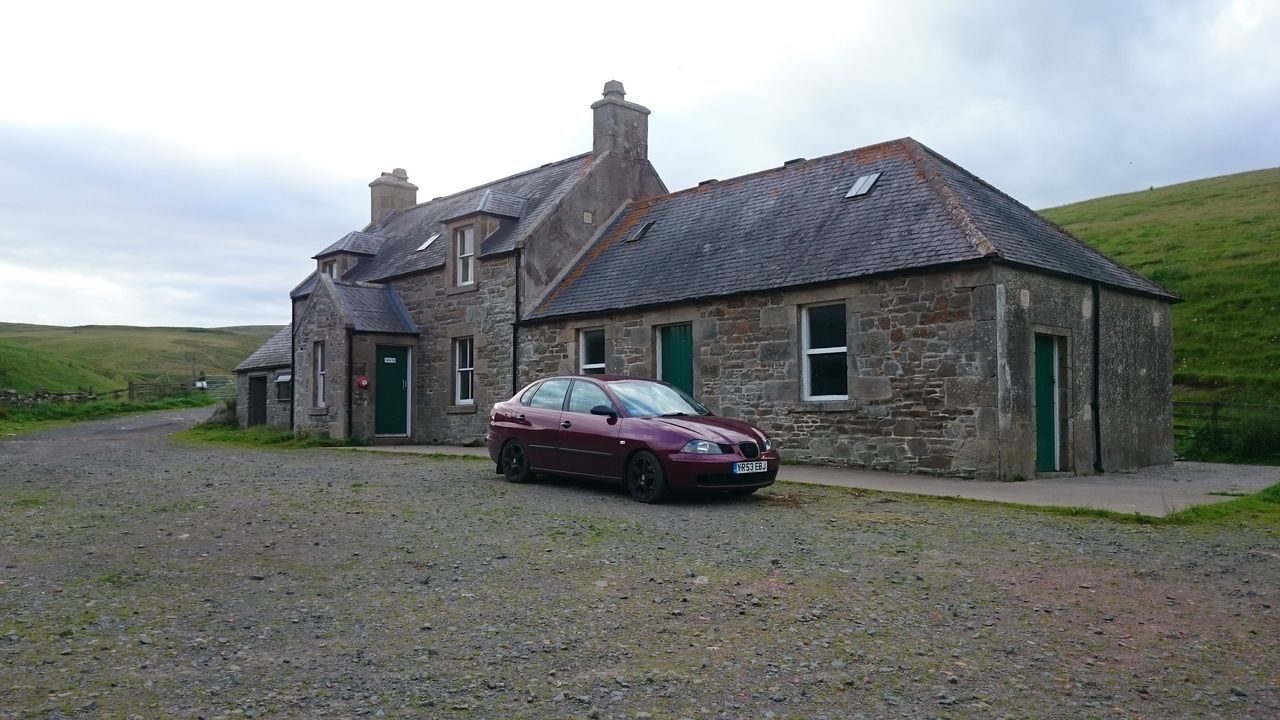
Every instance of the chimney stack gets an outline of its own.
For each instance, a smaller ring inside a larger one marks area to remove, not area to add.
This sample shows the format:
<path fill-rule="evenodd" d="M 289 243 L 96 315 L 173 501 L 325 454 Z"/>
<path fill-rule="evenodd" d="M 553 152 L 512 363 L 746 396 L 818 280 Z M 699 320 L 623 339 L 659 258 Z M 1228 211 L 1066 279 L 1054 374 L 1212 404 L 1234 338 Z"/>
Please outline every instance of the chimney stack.
<path fill-rule="evenodd" d="M 410 208 L 417 204 L 416 195 L 418 187 L 409 182 L 406 170 L 402 168 L 396 168 L 391 173 L 383 172 L 380 177 L 370 183 L 371 193 L 371 224 L 376 225 L 395 211 Z"/>
<path fill-rule="evenodd" d="M 602 98 L 591 105 L 594 115 L 593 153 L 598 156 L 608 151 L 632 161 L 647 161 L 647 118 L 651 111 L 640 105 L 625 101 L 625 91 L 622 83 L 614 79 L 605 84 Z"/>

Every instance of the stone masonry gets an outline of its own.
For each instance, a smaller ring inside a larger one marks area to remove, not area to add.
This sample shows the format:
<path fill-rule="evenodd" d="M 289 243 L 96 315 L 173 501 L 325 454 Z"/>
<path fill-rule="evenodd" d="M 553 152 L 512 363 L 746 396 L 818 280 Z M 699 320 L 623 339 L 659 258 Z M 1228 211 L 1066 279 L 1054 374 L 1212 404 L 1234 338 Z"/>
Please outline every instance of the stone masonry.
<path fill-rule="evenodd" d="M 552 322 L 529 327 L 521 342 L 522 379 L 529 381 L 548 374 L 576 371 L 578 331 L 603 327 L 606 335 L 607 373 L 646 376 L 656 375 L 655 330 L 665 324 L 692 323 L 695 341 L 694 391 L 716 413 L 752 421 L 778 440 L 786 458 L 808 462 L 824 462 L 883 470 L 975 477 L 991 464 L 998 442 L 995 414 L 996 395 L 991 277 L 987 267 L 974 270 L 848 282 L 822 288 L 789 290 L 592 319 Z M 814 402 L 801 400 L 800 314 L 804 306 L 844 301 L 847 315 L 848 400 Z"/>

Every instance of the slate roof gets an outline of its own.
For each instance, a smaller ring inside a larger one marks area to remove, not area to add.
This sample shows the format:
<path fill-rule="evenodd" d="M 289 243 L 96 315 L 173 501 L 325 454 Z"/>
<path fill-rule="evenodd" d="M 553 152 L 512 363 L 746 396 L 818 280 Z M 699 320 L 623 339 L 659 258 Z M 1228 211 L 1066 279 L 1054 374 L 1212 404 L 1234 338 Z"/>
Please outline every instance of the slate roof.
<path fill-rule="evenodd" d="M 440 219 L 443 223 L 478 213 L 485 213 L 501 217 L 518 218 L 522 214 L 526 199 L 520 196 L 490 189 L 485 191 L 477 197 L 471 198 L 470 204 L 463 204 L 458 207 L 455 215 Z"/>
<path fill-rule="evenodd" d="M 342 252 L 347 252 L 365 255 L 376 255 L 384 241 L 382 237 L 358 231 L 353 231 L 315 255 L 312 259 L 317 259 L 327 255 Z"/>
<path fill-rule="evenodd" d="M 449 196 L 438 198 L 392 214 L 376 226 L 369 227 L 359 234 L 383 239 L 376 255 L 364 258 L 341 278 L 346 281 L 379 281 L 443 266 L 448 243 L 437 241 L 424 251 L 416 249 L 436 233 L 444 234 L 446 220 L 484 211 L 506 218 L 503 228 L 481 242 L 479 255 L 483 257 L 513 251 L 516 241 L 535 227 L 559 202 L 585 174 L 595 156 L 588 153 L 551 163 Z M 313 275 L 302 281 L 290 294 L 295 299 L 309 294 L 316 286 Z"/>
<path fill-rule="evenodd" d="M 287 325 L 282 328 L 259 348 L 235 368 L 236 372 L 279 367 L 287 367 L 291 365 L 291 327 Z"/>
<path fill-rule="evenodd" d="M 418 334 L 419 330 L 409 315 L 398 295 L 391 286 L 383 285 L 368 285 L 354 286 L 335 282 L 333 286 L 340 311 L 350 328 L 360 332 L 372 332 Z"/>
<path fill-rule="evenodd" d="M 1170 300 L 1178 299 L 1167 290 L 1119 264 L 913 139 L 905 138 L 631 203 L 598 237 L 556 287 L 529 313 L 531 318 L 600 312 L 810 284 L 988 259 L 992 259 L 1097 281 L 1117 288 Z M 882 173 L 866 195 L 844 197 L 860 176 Z M 638 241 L 627 240 L 649 221 L 653 223 Z"/>

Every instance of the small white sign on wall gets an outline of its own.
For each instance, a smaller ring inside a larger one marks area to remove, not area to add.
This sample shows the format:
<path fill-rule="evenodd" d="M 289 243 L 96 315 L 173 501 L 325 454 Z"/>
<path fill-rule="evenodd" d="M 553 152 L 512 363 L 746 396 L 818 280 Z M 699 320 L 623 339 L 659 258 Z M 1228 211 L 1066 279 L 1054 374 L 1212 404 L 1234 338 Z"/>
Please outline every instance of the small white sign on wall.
<path fill-rule="evenodd" d="M 384 359 L 384 363 L 391 364 L 395 364 L 398 360 L 394 357 L 385 357 Z"/>

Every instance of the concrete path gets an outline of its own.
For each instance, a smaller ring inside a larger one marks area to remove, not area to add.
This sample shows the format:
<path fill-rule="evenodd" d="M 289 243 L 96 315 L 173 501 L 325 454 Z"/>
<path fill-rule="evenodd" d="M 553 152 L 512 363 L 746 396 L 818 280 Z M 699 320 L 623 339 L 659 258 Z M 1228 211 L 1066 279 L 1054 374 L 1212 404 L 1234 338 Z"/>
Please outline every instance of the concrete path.
<path fill-rule="evenodd" d="M 961 480 L 819 466 L 783 465 L 778 481 L 836 486 L 927 496 L 952 497 L 1040 506 L 1087 507 L 1154 516 L 1163 516 L 1187 507 L 1231 500 L 1234 495 L 1254 493 L 1280 481 L 1280 467 L 1251 466 L 1190 462 L 1180 462 L 1170 466 L 1147 468 L 1137 472 L 1048 478 L 1022 482 L 1001 482 Z M 366 451 L 430 454 L 443 454 L 488 457 L 486 448 L 424 445 L 396 445 L 359 448 Z"/>

